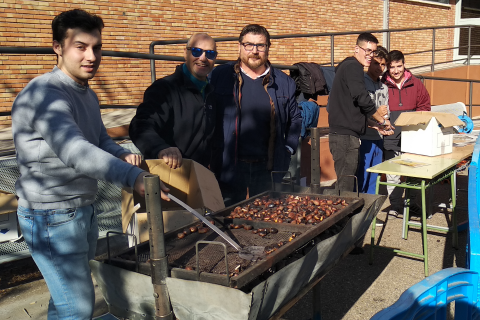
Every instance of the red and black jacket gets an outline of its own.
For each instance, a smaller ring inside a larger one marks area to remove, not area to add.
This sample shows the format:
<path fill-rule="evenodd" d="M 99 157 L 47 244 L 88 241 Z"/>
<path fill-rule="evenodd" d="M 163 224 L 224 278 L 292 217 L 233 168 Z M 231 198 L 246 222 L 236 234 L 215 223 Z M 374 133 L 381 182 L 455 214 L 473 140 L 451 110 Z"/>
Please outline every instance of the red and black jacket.
<path fill-rule="evenodd" d="M 430 97 L 428 91 L 420 80 L 414 76 L 407 70 L 405 70 L 405 79 L 399 88 L 387 71 L 382 78 L 382 82 L 386 84 L 388 88 L 389 98 L 390 122 L 393 124 L 402 112 L 426 111 L 430 111 L 431 109 Z M 400 147 L 401 127 L 395 127 L 395 131 L 393 135 L 384 137 L 384 146 L 385 150 L 389 150 L 400 151 Z"/>

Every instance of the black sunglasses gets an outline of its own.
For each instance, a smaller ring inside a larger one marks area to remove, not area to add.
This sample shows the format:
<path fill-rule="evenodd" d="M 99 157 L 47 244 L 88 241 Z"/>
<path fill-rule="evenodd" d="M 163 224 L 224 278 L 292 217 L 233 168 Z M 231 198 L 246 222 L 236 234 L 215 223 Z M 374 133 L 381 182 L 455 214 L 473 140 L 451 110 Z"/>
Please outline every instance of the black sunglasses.
<path fill-rule="evenodd" d="M 215 59 L 218 53 L 217 51 L 213 50 L 205 50 L 195 47 L 187 47 L 186 49 L 191 51 L 192 55 L 197 58 L 202 56 L 202 55 L 205 51 L 206 58 L 210 60 L 211 60 Z"/>

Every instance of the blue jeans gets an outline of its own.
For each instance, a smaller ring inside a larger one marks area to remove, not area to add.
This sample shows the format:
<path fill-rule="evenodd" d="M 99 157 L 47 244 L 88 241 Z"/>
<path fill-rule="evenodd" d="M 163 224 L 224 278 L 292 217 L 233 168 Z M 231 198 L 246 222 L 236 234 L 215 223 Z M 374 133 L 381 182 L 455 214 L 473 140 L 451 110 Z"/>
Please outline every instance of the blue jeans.
<path fill-rule="evenodd" d="M 383 155 L 383 140 L 379 139 L 380 140 L 361 140 L 361 143 L 359 151 L 359 158 L 357 174 L 359 190 L 362 193 L 375 194 L 376 186 L 376 180 L 379 174 L 375 173 L 367 172 L 366 169 L 381 163 Z"/>
<path fill-rule="evenodd" d="M 94 259 L 98 234 L 98 225 L 93 206 L 89 205 L 80 208 L 39 210 L 30 209 L 19 206 L 17 212 L 20 227 L 33 259 L 44 277 L 51 296 L 48 309 L 48 320 L 66 319 L 70 320 L 91 319 L 93 314 L 94 302 L 94 289 L 88 260 Z"/>

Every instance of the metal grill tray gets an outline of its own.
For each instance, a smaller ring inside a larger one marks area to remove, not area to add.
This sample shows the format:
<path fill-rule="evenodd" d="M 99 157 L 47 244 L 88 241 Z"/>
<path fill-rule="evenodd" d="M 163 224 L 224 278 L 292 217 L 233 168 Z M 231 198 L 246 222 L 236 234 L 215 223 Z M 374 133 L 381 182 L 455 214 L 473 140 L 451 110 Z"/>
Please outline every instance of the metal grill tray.
<path fill-rule="evenodd" d="M 277 198 L 282 195 L 308 196 L 321 199 L 332 200 L 338 199 L 338 196 L 276 192 L 266 192 L 259 195 L 217 212 L 211 217 L 217 226 L 243 247 L 248 246 L 264 246 L 268 248 L 274 246 L 281 241 L 286 241 L 287 243 L 260 260 L 252 261 L 241 259 L 236 251 L 226 241 L 211 230 L 205 234 L 193 233 L 182 239 L 177 239 L 177 232 L 170 233 L 165 236 L 167 256 L 172 277 L 190 280 L 197 280 L 237 288 L 242 288 L 260 276 L 281 261 L 294 253 L 303 246 L 336 223 L 350 214 L 363 205 L 364 201 L 362 198 L 352 198 L 340 197 L 348 202 L 348 206 L 335 212 L 321 222 L 315 225 L 292 224 L 238 219 L 225 219 L 236 206 L 243 206 L 264 196 L 272 198 Z M 276 228 L 279 233 L 270 233 L 263 238 L 257 234 L 253 234 L 251 230 L 227 228 L 230 223 L 252 225 L 254 229 L 263 228 Z M 140 272 L 149 274 L 149 265 L 145 263 L 149 258 L 149 247 L 142 245 L 139 249 Z M 197 241 L 212 241 L 225 244 L 225 246 L 211 243 L 205 244 L 199 244 L 197 258 L 196 249 Z M 236 268 L 240 268 L 240 274 L 230 277 Z M 297 236 L 292 241 L 288 241 L 294 232 Z M 186 270 L 185 267 L 190 267 L 194 270 Z M 227 253 L 225 258 L 225 247 Z"/>
<path fill-rule="evenodd" d="M 172 277 L 210 282 L 226 285 L 232 287 L 241 288 L 290 255 L 317 236 L 364 204 L 363 198 L 356 198 L 340 197 L 347 201 L 348 205 L 316 225 L 297 225 L 291 224 L 239 219 L 230 219 L 226 218 L 236 206 L 243 206 L 263 197 L 278 198 L 283 195 L 291 195 L 329 200 L 337 200 L 339 196 L 333 196 L 314 194 L 305 194 L 268 191 L 217 212 L 213 217 L 217 225 L 239 243 L 242 247 L 256 245 L 268 247 L 275 245 L 280 241 L 288 241 L 287 243 L 261 260 L 254 262 L 244 260 L 240 258 L 233 248 L 227 245 L 227 257 L 229 274 L 234 272 L 235 268 L 240 266 L 241 273 L 229 279 L 226 273 L 224 254 L 221 247 L 213 245 L 208 245 L 199 250 L 199 264 L 201 273 L 197 274 L 196 266 L 195 247 L 194 243 L 200 239 L 195 239 L 191 236 L 202 236 L 197 234 L 190 235 L 178 242 L 186 240 L 191 243 L 185 247 L 190 247 L 190 253 L 182 256 L 178 247 L 174 250 L 167 250 L 169 255 L 178 254 L 179 259 L 175 259 L 180 265 L 195 267 L 194 271 L 176 268 L 172 270 Z M 252 225 L 254 229 L 263 228 L 276 228 L 279 232 L 275 234 L 270 233 L 264 238 L 245 229 L 228 229 L 227 225 L 232 224 L 247 224 Z M 210 232 L 202 240 L 215 241 L 226 243 L 222 238 Z M 293 232 L 299 234 L 294 240 L 288 242 Z M 166 245 L 172 245 L 169 241 Z"/>

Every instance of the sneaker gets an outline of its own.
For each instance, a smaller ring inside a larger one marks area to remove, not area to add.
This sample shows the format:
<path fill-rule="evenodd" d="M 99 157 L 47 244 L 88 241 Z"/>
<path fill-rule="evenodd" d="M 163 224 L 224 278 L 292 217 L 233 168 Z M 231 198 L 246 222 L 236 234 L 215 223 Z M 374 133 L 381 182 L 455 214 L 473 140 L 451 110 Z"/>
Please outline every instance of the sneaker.
<path fill-rule="evenodd" d="M 379 227 L 383 227 L 385 223 L 385 222 L 377 218 L 376 221 L 376 226 Z"/>
<path fill-rule="evenodd" d="M 398 211 L 394 210 L 389 210 L 387 217 L 388 219 L 392 219 L 397 218 L 399 214 Z"/>

